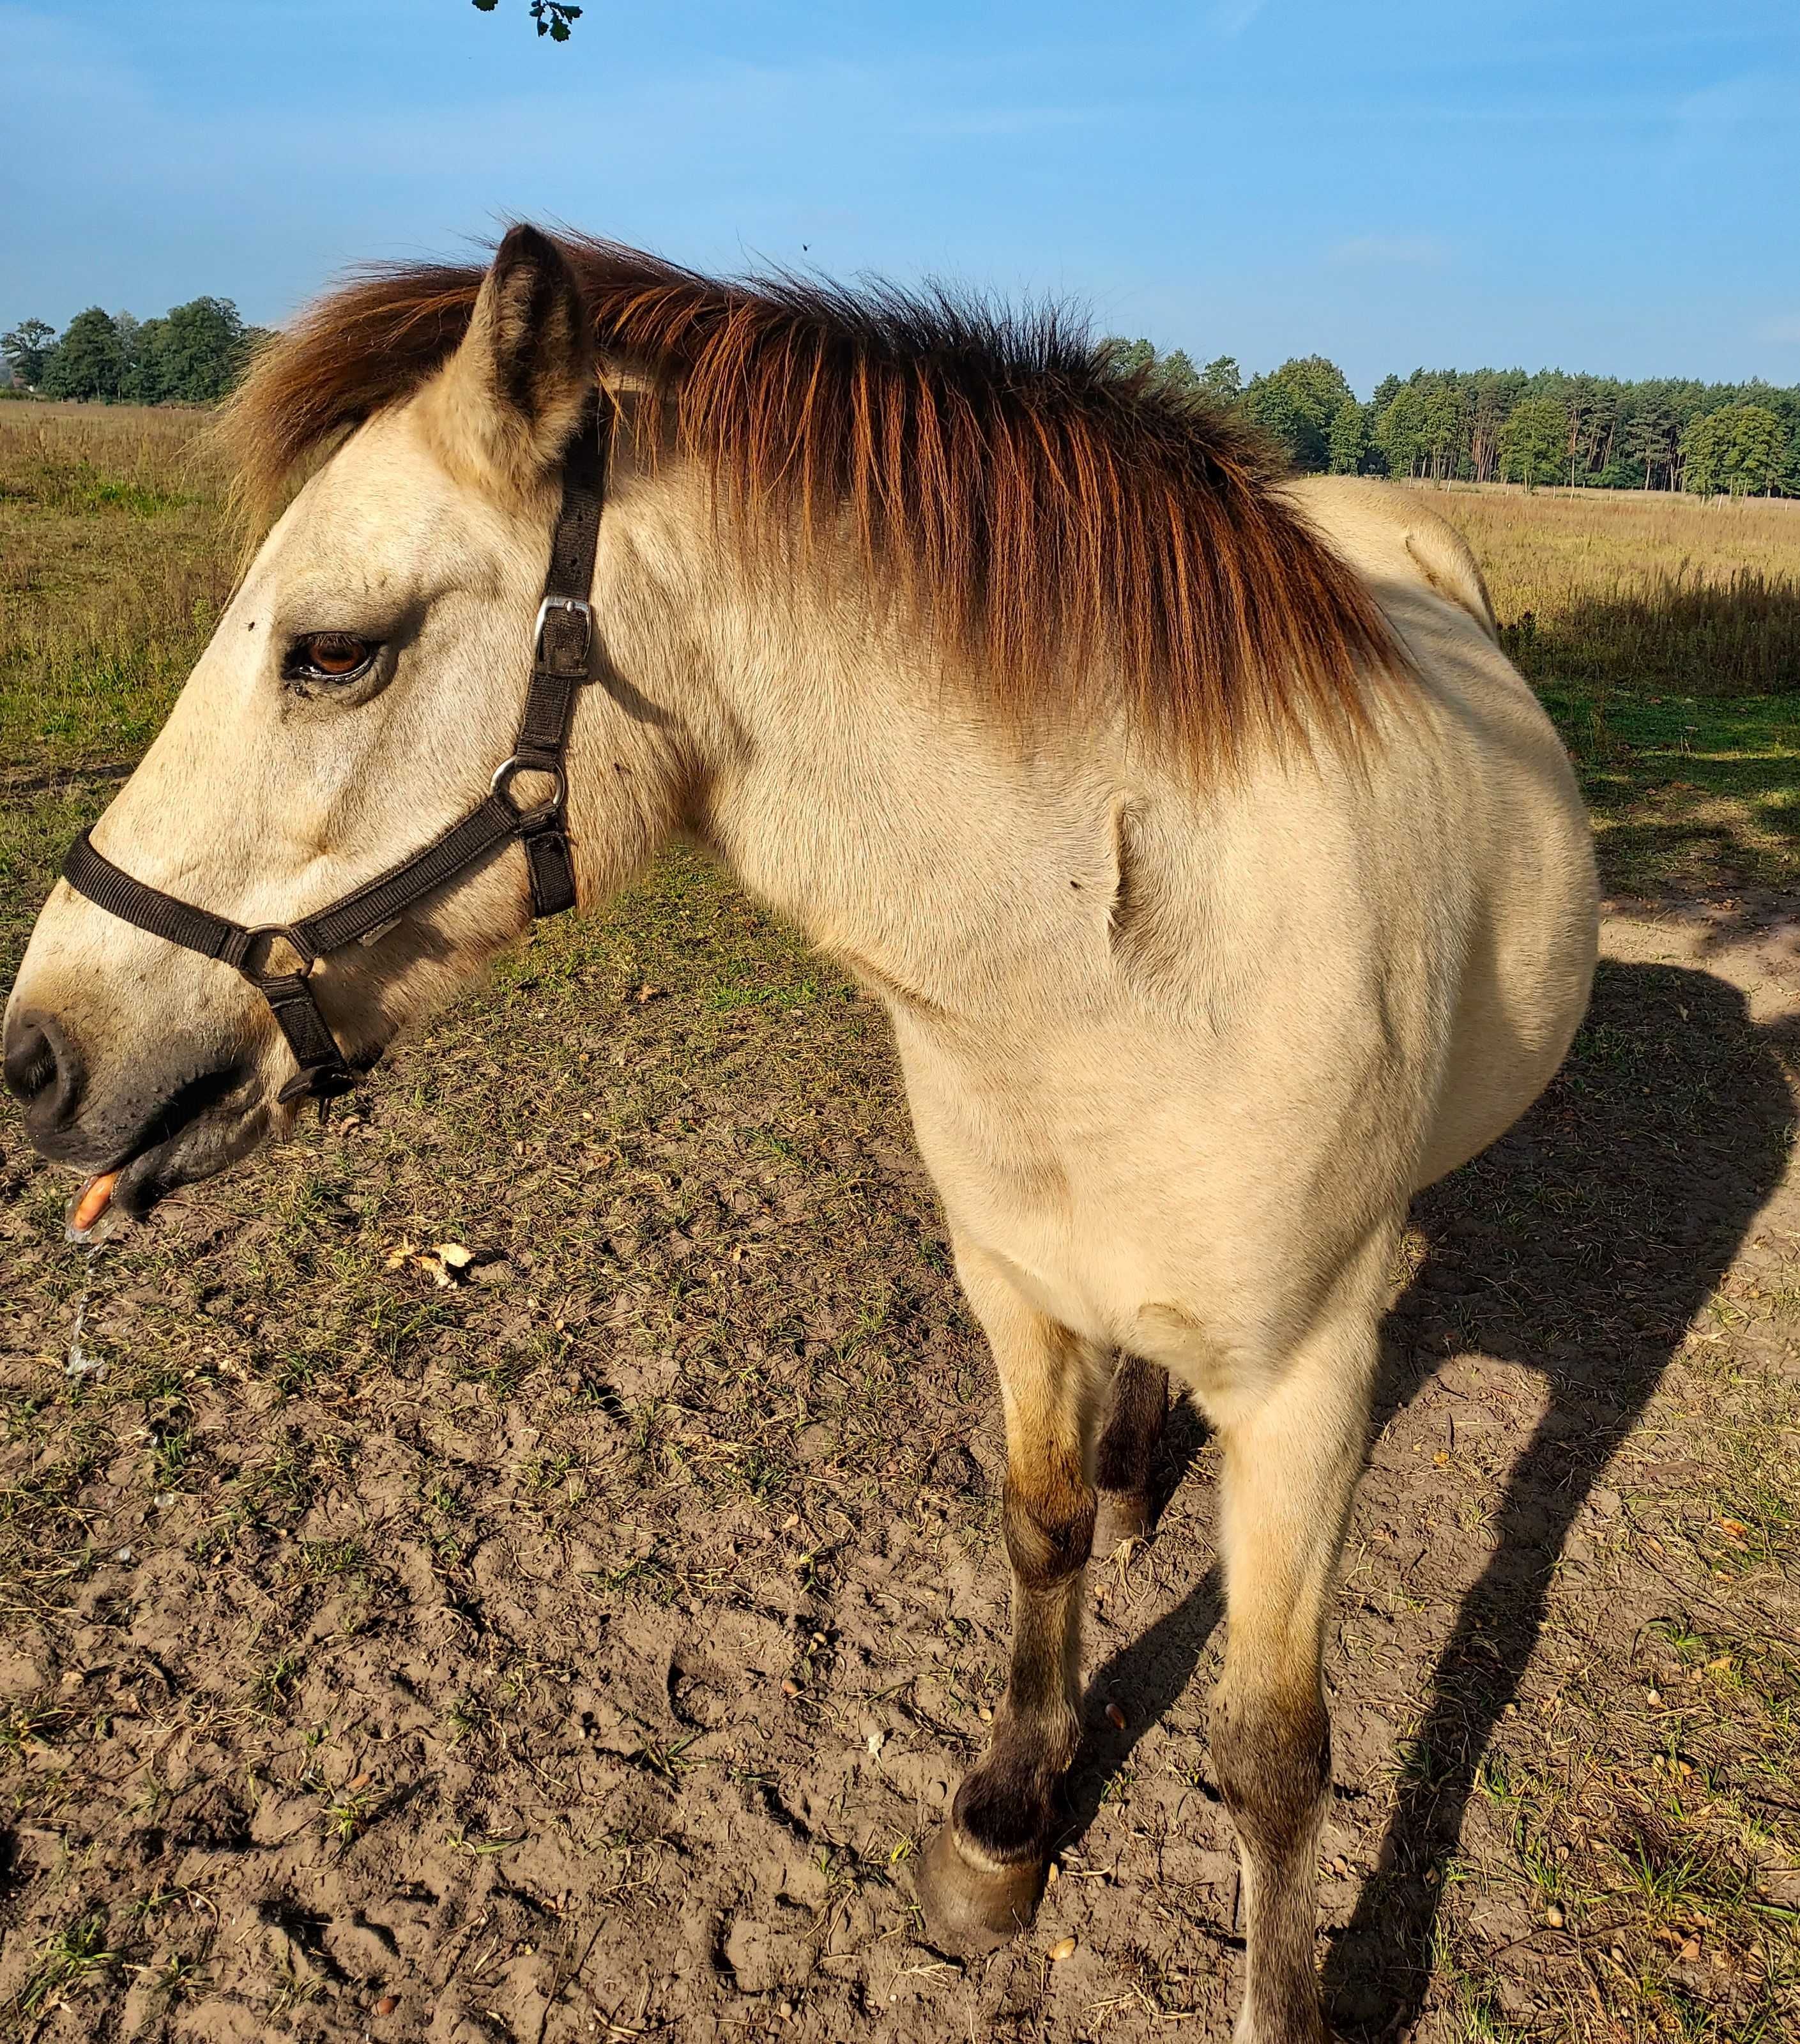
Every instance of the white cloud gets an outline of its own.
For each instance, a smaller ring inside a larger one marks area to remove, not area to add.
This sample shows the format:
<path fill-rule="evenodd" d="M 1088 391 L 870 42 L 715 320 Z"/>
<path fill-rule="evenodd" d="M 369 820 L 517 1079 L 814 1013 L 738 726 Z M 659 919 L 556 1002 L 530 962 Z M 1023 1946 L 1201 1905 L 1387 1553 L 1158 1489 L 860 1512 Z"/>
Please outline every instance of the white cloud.
<path fill-rule="evenodd" d="M 1267 0 L 1216 0 L 1209 16 L 1210 25 L 1220 35 L 1233 36 L 1243 32 L 1262 10 Z"/>
<path fill-rule="evenodd" d="M 1352 237 L 1337 244 L 1331 251 L 1329 259 L 1336 265 L 1356 267 L 1441 267 L 1449 260 L 1450 246 L 1442 237 L 1429 234 L 1395 235 L 1375 233 Z"/>
<path fill-rule="evenodd" d="M 1800 115 L 1794 83 L 1763 75 L 1749 75 L 1705 87 L 1684 97 L 1675 107 L 1678 123 L 1692 133 L 1719 133 L 1749 126 L 1763 127 L 1790 124 Z"/>

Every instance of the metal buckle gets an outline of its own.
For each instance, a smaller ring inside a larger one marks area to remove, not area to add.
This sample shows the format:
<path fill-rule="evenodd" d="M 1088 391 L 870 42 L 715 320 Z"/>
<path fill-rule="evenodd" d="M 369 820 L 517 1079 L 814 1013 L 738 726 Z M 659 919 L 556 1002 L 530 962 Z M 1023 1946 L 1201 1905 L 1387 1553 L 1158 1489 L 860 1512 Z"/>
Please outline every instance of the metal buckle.
<path fill-rule="evenodd" d="M 536 666 L 560 675 L 585 675 L 591 657 L 594 620 L 591 605 L 585 600 L 561 596 L 545 596 L 539 606 L 533 632 L 533 657 Z M 554 610 L 579 616 L 583 625 L 583 636 L 579 663 L 571 667 L 545 667 L 544 640 L 548 617 Z"/>
<path fill-rule="evenodd" d="M 271 924 L 251 927 L 245 931 L 237 957 L 233 960 L 240 973 L 260 989 L 283 979 L 306 978 L 317 962 L 317 955 L 290 926 Z M 275 942 L 285 942 L 299 962 L 298 967 L 273 970 L 267 952 L 259 965 L 252 955 L 258 940 L 267 939 L 271 947 Z"/>
<path fill-rule="evenodd" d="M 560 813 L 565 804 L 567 792 L 566 774 L 560 763 L 516 754 L 502 762 L 491 777 L 490 792 L 506 802 L 523 824 Z M 521 772 L 533 772 L 548 775 L 553 781 L 553 793 L 546 801 L 529 810 L 521 810 L 513 801 L 510 790 L 512 777 Z"/>

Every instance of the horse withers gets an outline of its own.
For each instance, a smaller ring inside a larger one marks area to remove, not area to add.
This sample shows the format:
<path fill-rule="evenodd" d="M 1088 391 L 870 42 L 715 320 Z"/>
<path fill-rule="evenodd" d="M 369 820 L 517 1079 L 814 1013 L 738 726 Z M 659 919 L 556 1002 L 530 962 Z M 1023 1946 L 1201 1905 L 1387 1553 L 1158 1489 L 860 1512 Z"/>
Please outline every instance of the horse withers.
<path fill-rule="evenodd" d="M 1407 493 L 1369 482 L 1286 480 L 1245 428 L 1173 393 L 1045 313 L 1013 321 L 931 294 L 709 280 L 625 249 L 515 229 L 481 268 L 387 268 L 326 299 L 260 359 L 231 413 L 249 504 L 275 518 L 162 732 L 92 835 L 102 860 L 230 929 L 303 925 L 468 816 L 513 751 L 570 452 L 600 402 L 610 432 L 583 662 L 560 763 L 575 894 L 597 905 L 676 832 L 690 833 L 884 1001 L 965 1290 L 991 1343 L 1004 1401 L 1014 1642 L 989 1750 L 963 1782 L 918 1877 L 933 1941 L 965 1956 L 1011 1937 L 1034 1911 L 1077 1739 L 1082 1576 L 1095 1539 L 1143 1531 L 1148 1464 L 1172 1376 L 1218 1431 L 1229 1643 L 1212 1712 L 1213 1765 L 1241 1841 L 1248 1956 L 1239 2038 L 1306 2044 L 1324 2034 L 1313 1965 L 1315 1844 L 1331 1773 L 1321 1666 L 1323 1624 L 1368 1423 L 1380 1320 L 1410 1196 L 1497 1137 L 1548 1082 L 1583 1011 L 1595 952 L 1596 892 L 1588 831 L 1560 745 L 1497 642 L 1481 579 L 1461 542 Z M 36 1144 L 133 1215 L 287 1130 L 297 1111 L 295 1052 L 255 982 L 62 883 L 44 907 L 7 1010 L 6 1069 Z M 289 961 L 343 1068 L 364 1070 L 523 928 L 536 896 L 526 859 L 507 836 L 352 941 Z M 560 791 L 521 773 L 521 810 Z"/>

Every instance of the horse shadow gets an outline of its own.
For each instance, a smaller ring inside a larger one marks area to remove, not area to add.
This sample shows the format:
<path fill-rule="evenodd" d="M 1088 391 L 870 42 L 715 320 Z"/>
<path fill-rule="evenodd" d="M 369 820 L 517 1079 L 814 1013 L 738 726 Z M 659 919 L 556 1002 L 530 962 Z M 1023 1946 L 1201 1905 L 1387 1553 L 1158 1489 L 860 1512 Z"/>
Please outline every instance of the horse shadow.
<path fill-rule="evenodd" d="M 1415 1201 L 1413 1220 L 1431 1245 L 1425 1262 L 1389 1317 L 1375 1416 L 1378 1427 L 1417 1397 L 1448 1355 L 1475 1351 L 1540 1370 L 1549 1394 L 1544 1414 L 1512 1469 L 1494 1515 L 1496 1540 L 1488 1565 L 1466 1596 L 1422 1694 L 1425 1707 L 1381 1848 L 1352 1921 L 1335 1938 L 1325 1970 L 1327 2004 L 1348 2038 L 1394 2036 L 1422 2011 L 1444 1874 L 1495 1725 L 1518 1691 L 1541 1630 L 1552 1575 L 1573 1523 L 1612 1457 L 1640 1419 L 1690 1324 L 1724 1274 L 1783 1170 L 1795 1104 L 1779 1054 L 1789 1032 L 1756 1026 L 1739 992 L 1713 975 L 1684 967 L 1602 964 L 1589 1015 L 1563 1070 L 1538 1104 L 1498 1144 Z M 1098 1670 L 1090 1688 L 1083 1750 L 1069 1779 L 1067 1843 L 1083 1835 L 1133 1745 L 1181 1696 L 1224 1611 L 1217 1566 L 1180 1603 Z M 1178 1480 L 1204 1436 L 1190 1415 L 1167 1445 L 1164 1477 Z M 1107 1697 L 1130 1699 L 1129 1729 L 1118 1731 L 1103 1714 Z"/>

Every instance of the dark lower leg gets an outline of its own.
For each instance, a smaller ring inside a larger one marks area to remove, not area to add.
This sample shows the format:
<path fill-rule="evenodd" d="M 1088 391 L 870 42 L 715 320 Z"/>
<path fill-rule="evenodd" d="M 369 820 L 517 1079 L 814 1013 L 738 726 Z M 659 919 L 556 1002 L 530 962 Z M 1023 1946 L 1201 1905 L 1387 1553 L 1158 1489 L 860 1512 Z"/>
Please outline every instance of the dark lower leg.
<path fill-rule="evenodd" d="M 1325 2037 L 1313 1965 L 1317 1840 L 1330 1783 L 1330 1727 L 1314 1669 L 1290 1685 L 1258 1683 L 1250 1693 L 1234 1693 L 1223 1683 L 1211 1714 L 1211 1746 L 1214 1770 L 1240 1838 L 1248 1971 L 1237 2035 L 1259 2044 L 1313 2044 Z"/>
<path fill-rule="evenodd" d="M 1212 1712 L 1212 1755 L 1219 1785 L 1239 1835 L 1244 1888 L 1248 1977 L 1236 2035 L 1239 2044 L 1321 2044 L 1325 2037 L 1314 1962 L 1317 1838 L 1330 1788 L 1330 1735 L 1320 1677 L 1323 1627 L 1354 1485 L 1361 1466 L 1375 1349 L 1375 1308 L 1371 1305 L 1344 1312 L 1302 1347 L 1275 1389 L 1253 1409 L 1233 1414 L 1221 1430 L 1225 1451 L 1220 1527 L 1227 1583 L 1227 1652 Z"/>
<path fill-rule="evenodd" d="M 1094 1524 L 1095 1493 L 1087 1470 L 1098 1358 L 1073 1335 L 1033 1310 L 990 1264 L 965 1254 L 958 1267 L 995 1352 L 1005 1399 L 1009 1462 L 1004 1506 L 1005 1539 L 1012 1573 L 1013 1635 L 1008 1678 L 987 1753 L 964 1780 L 919 1873 L 919 1892 L 934 1942 L 946 1950 L 970 1954 L 1003 1942 L 1029 1921 L 1040 1894 L 1060 1780 L 1073 1759 L 1079 1738 L 1079 1623 L 1084 1577 Z"/>
<path fill-rule="evenodd" d="M 1038 1458 L 1025 1472 L 1009 1472 L 1005 1499 L 1006 1540 L 1013 1577 L 1013 1641 L 1006 1689 L 995 1715 L 989 1751 L 961 1785 L 953 1807 L 953 1821 L 962 1843 L 987 1862 L 998 1864 L 1042 1860 L 1053 1820 L 1056 1788 L 1073 1760 L 1079 1735 L 1079 1607 L 1095 1516 L 1095 1497 L 1079 1462 L 1064 1450 Z"/>
<path fill-rule="evenodd" d="M 1096 1458 L 1096 1481 L 1100 1497 L 1094 1543 L 1094 1556 L 1104 1558 L 1127 1542 L 1147 1537 L 1150 1525 L 1149 1484 L 1152 1462 L 1163 1427 L 1167 1407 L 1167 1373 L 1159 1365 L 1128 1354 L 1121 1359 L 1112 1385 L 1109 1415 Z"/>

